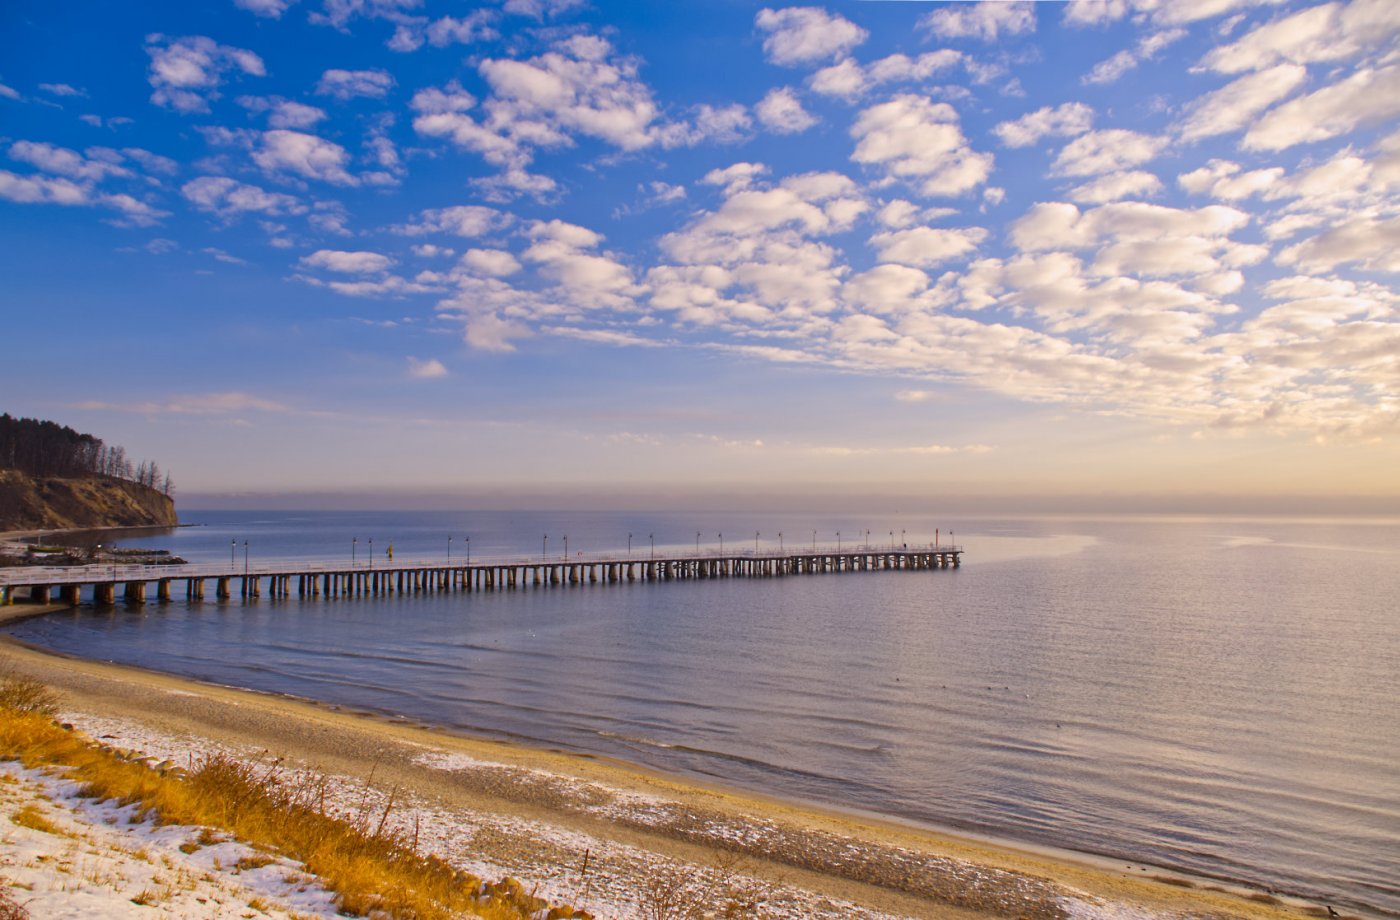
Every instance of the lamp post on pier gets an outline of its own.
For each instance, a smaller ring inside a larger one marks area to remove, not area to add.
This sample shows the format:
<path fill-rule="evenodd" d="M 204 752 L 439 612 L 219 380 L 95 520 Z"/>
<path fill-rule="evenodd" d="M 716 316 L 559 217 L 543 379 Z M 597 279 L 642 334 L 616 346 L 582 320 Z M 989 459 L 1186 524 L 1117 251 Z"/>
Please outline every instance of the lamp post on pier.
<path fill-rule="evenodd" d="M 374 564 L 373 542 L 372 538 L 368 538 L 368 542 L 369 568 L 372 569 Z"/>
<path fill-rule="evenodd" d="M 696 531 L 696 546 L 695 550 L 697 557 L 699 554 L 699 544 L 701 533 L 700 531 Z"/>
<path fill-rule="evenodd" d="M 759 532 L 755 532 L 755 555 L 757 556 L 758 552 L 759 536 L 760 536 Z"/>
<path fill-rule="evenodd" d="M 783 541 L 783 533 L 780 531 L 778 535 L 780 540 L 780 555 L 785 555 L 785 551 Z"/>
<path fill-rule="evenodd" d="M 633 535 L 630 531 L 628 534 L 628 557 L 630 561 L 632 550 L 632 541 Z"/>
<path fill-rule="evenodd" d="M 568 540 L 567 535 L 563 535 L 564 553 L 564 557 L 567 562 L 569 557 L 568 552 Z"/>
<path fill-rule="evenodd" d="M 654 562 L 654 533 L 649 533 L 650 547 L 650 560 Z"/>
<path fill-rule="evenodd" d="M 453 536 L 449 535 L 447 543 L 447 562 L 450 568 L 451 562 L 451 556 Z"/>
<path fill-rule="evenodd" d="M 894 551 L 895 548 L 894 535 L 893 529 L 889 533 L 891 541 L 891 551 Z"/>
<path fill-rule="evenodd" d="M 837 530 L 836 535 L 838 538 L 838 555 L 841 551 L 841 532 Z"/>
<path fill-rule="evenodd" d="M 720 555 L 723 556 L 724 552 L 723 536 L 721 532 L 718 535 L 720 550 Z"/>
<path fill-rule="evenodd" d="M 231 539 L 231 564 L 231 571 L 236 564 L 236 549 L 237 543 L 236 539 Z"/>
<path fill-rule="evenodd" d="M 466 549 L 467 557 L 466 561 L 468 566 L 470 566 L 470 536 L 464 537 L 466 545 Z"/>
<path fill-rule="evenodd" d="M 357 537 L 352 537 L 352 569 L 356 564 L 356 559 Z"/>
<path fill-rule="evenodd" d="M 245 559 L 245 564 L 244 575 L 247 576 L 249 572 L 249 544 L 247 540 L 244 541 Z"/>
<path fill-rule="evenodd" d="M 547 533 L 542 536 L 542 562 L 547 560 L 547 543 L 548 537 Z"/>

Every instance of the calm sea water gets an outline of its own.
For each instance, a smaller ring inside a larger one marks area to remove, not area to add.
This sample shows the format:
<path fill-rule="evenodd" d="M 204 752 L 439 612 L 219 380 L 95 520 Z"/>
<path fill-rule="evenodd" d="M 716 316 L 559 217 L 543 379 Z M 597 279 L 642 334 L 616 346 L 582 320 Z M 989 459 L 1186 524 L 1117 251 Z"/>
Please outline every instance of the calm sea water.
<path fill-rule="evenodd" d="M 185 515 L 202 526 L 126 542 L 167 547 L 193 561 L 250 560 L 344 558 L 395 545 L 395 560 L 440 558 L 490 555 L 509 553 L 570 553 L 626 550 L 629 530 L 635 556 L 672 548 L 738 547 L 793 545 L 862 542 L 925 542 L 953 527 L 967 552 L 963 569 L 518 590 L 510 593 L 151 605 L 139 610 L 82 610 L 17 625 L 12 634 L 50 647 L 224 683 L 288 693 L 478 732 L 606 754 L 775 794 L 1155 864 L 1296 894 L 1355 911 L 1400 913 L 1400 523 L 1368 520 L 861 518 L 748 515 L 199 513 Z"/>

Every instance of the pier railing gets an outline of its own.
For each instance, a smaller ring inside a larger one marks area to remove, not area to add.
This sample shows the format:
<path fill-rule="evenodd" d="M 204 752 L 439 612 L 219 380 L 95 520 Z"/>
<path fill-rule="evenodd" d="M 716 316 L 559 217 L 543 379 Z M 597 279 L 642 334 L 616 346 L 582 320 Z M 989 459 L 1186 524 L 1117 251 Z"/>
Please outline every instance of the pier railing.
<path fill-rule="evenodd" d="M 845 544 L 798 549 L 768 550 L 703 548 L 698 552 L 595 552 L 577 551 L 566 556 L 559 554 L 459 556 L 342 561 L 324 560 L 285 562 L 182 563 L 153 565 L 130 565 L 99 563 L 76 566 L 17 566 L 0 569 L 0 587 L 48 586 L 188 579 L 364 574 L 379 572 L 506 569 L 542 566 L 677 564 L 734 560 L 771 562 L 827 557 L 902 556 L 931 554 L 961 556 L 963 546 L 944 544 L 890 547 L 873 544 Z"/>

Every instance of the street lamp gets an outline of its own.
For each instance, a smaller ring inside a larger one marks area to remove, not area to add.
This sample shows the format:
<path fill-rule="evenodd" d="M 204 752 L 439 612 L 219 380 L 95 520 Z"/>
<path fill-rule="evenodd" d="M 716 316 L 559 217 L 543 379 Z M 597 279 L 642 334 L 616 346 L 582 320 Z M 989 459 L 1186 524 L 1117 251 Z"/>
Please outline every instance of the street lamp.
<path fill-rule="evenodd" d="M 628 534 L 628 557 L 630 560 L 632 549 L 632 541 L 633 535 L 630 531 Z"/>
<path fill-rule="evenodd" d="M 470 536 L 465 537 L 467 557 L 467 565 L 470 566 Z"/>
<path fill-rule="evenodd" d="M 568 540 L 567 535 L 563 536 L 564 550 L 564 558 L 566 562 L 569 558 L 568 549 Z"/>
<path fill-rule="evenodd" d="M 699 544 L 701 533 L 700 531 L 696 531 L 696 554 L 698 557 L 699 551 Z"/>
<path fill-rule="evenodd" d="M 758 553 L 759 536 L 759 532 L 755 532 L 755 555 L 759 554 Z"/>
<path fill-rule="evenodd" d="M 785 551 L 783 543 L 783 533 L 779 531 L 780 545 L 780 555 L 785 555 Z"/>
<path fill-rule="evenodd" d="M 838 555 L 841 551 L 841 535 L 840 531 L 837 531 L 836 534 L 838 538 Z"/>
<path fill-rule="evenodd" d="M 891 540 L 891 548 L 892 552 L 895 549 L 894 536 L 892 529 L 889 533 Z"/>
<path fill-rule="evenodd" d="M 720 548 L 720 555 L 722 556 L 724 553 L 724 548 L 723 537 L 722 533 L 719 533 L 718 536 Z"/>
<path fill-rule="evenodd" d="M 547 543 L 548 537 L 547 533 L 542 536 L 542 562 L 547 560 Z"/>
<path fill-rule="evenodd" d="M 357 537 L 352 537 L 352 569 L 356 563 L 356 559 Z"/>
<path fill-rule="evenodd" d="M 450 568 L 451 562 L 451 553 L 453 536 L 449 535 L 447 543 L 447 562 Z"/>
<path fill-rule="evenodd" d="M 245 568 L 244 573 L 245 577 L 247 576 L 249 571 L 248 562 L 249 543 L 246 539 L 244 543 L 245 557 Z"/>
<path fill-rule="evenodd" d="M 654 561 L 654 533 L 649 533 L 650 545 L 650 559 Z"/>
<path fill-rule="evenodd" d="M 369 568 L 372 569 L 374 562 L 373 543 L 372 538 L 368 538 L 369 554 Z"/>
<path fill-rule="evenodd" d="M 231 570 L 236 564 L 236 549 L 237 543 L 236 539 L 231 539 Z"/>

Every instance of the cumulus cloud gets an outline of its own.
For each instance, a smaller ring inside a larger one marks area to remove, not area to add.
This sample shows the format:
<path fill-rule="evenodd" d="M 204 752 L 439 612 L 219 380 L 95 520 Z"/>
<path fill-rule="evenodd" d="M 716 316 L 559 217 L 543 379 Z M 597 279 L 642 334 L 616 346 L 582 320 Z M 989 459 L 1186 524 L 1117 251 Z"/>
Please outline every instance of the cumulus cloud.
<path fill-rule="evenodd" d="M 1166 145 L 1168 138 L 1148 135 L 1122 129 L 1106 129 L 1091 132 L 1080 136 L 1063 148 L 1052 165 L 1052 173 L 1062 176 L 1086 176 L 1123 170 L 1153 160 Z"/>
<path fill-rule="evenodd" d="M 331 96 L 342 101 L 357 97 L 384 98 L 395 84 L 395 79 L 385 70 L 357 70 L 329 69 L 323 73 L 316 87 L 316 94 Z"/>
<path fill-rule="evenodd" d="M 349 274 L 371 274 L 385 271 L 394 264 L 393 260 L 379 253 L 364 251 L 340 251 L 322 249 L 302 258 L 299 263 L 306 267 L 320 268 L 330 271 Z"/>
<path fill-rule="evenodd" d="M 895 83 L 925 81 L 959 64 L 969 65 L 970 59 L 962 53 L 951 49 L 941 49 L 912 57 L 902 54 L 891 55 L 864 66 L 849 58 L 815 72 L 808 82 L 812 90 L 820 94 L 853 100 L 880 86 Z"/>
<path fill-rule="evenodd" d="M 1300 144 L 1330 139 L 1352 131 L 1362 124 L 1379 121 L 1400 115 L 1400 64 L 1379 69 L 1361 69 L 1345 79 L 1276 107 L 1257 120 L 1245 135 L 1241 146 L 1251 150 L 1281 150 Z"/>
<path fill-rule="evenodd" d="M 1125 73 L 1139 66 L 1143 61 L 1153 59 L 1166 47 L 1184 37 L 1188 33 L 1183 29 L 1168 29 L 1148 34 L 1140 39 L 1135 48 L 1122 50 L 1096 65 L 1081 81 L 1086 84 L 1106 84 L 1114 82 Z"/>
<path fill-rule="evenodd" d="M 184 184 L 181 189 L 182 196 L 199 210 L 215 214 L 226 219 L 235 219 L 245 213 L 259 213 L 273 216 L 306 213 L 309 208 L 293 196 L 269 191 L 257 186 L 241 183 L 229 177 L 206 176 L 198 178 Z"/>
<path fill-rule="evenodd" d="M 407 359 L 409 376 L 416 379 L 436 379 L 450 376 L 447 369 L 438 359 L 431 359 L 421 360 L 410 355 Z"/>
<path fill-rule="evenodd" d="M 877 234 L 870 239 L 870 244 L 876 249 L 878 257 L 882 262 L 895 262 L 923 268 L 930 268 L 968 256 L 987 238 L 987 230 L 977 227 L 948 229 L 944 228 L 919 227 Z"/>
<path fill-rule="evenodd" d="M 506 277 L 519 273 L 522 269 L 521 263 L 508 251 L 497 249 L 479 249 L 473 248 L 464 253 L 459 264 L 463 267 L 478 274 L 495 277 Z"/>
<path fill-rule="evenodd" d="M 345 170 L 350 156 L 340 145 L 313 135 L 284 129 L 274 129 L 262 134 L 259 145 L 252 153 L 252 160 L 267 173 L 289 173 L 338 185 L 355 186 L 360 181 Z"/>
<path fill-rule="evenodd" d="M 513 221 L 513 216 L 490 207 L 472 205 L 423 210 L 413 222 L 392 226 L 391 231 L 400 235 L 417 236 L 435 233 L 450 234 L 465 237 L 480 237 L 507 228 Z"/>
<path fill-rule="evenodd" d="M 258 16 L 269 18 L 280 18 L 282 14 L 294 4 L 297 0 L 234 0 L 235 6 L 253 13 Z"/>
<path fill-rule="evenodd" d="M 1046 136 L 1065 136 L 1072 137 L 1090 131 L 1095 111 L 1084 103 L 1071 102 L 1055 107 L 1046 106 L 1012 121 L 999 123 L 993 130 L 1005 146 L 1016 148 L 1034 145 Z"/>
<path fill-rule="evenodd" d="M 929 13 L 920 20 L 919 27 L 941 38 L 975 38 L 987 41 L 995 41 L 1004 35 L 1015 35 L 1033 31 L 1036 25 L 1034 3 L 1011 0 L 984 0 L 975 4 L 958 4 L 942 8 Z"/>
<path fill-rule="evenodd" d="M 1073 189 L 1069 192 L 1070 199 L 1081 204 L 1101 204 L 1128 198 L 1150 197 L 1161 192 L 1163 187 L 1161 181 L 1153 174 L 1143 171 L 1125 171 L 1107 174 Z"/>
<path fill-rule="evenodd" d="M 763 45 L 769 61 L 784 66 L 799 66 L 838 57 L 864 42 L 868 35 L 866 31 L 843 17 L 829 13 L 819 7 L 791 7 L 780 10 L 764 8 L 756 16 L 755 25 L 766 34 Z"/>
<path fill-rule="evenodd" d="M 1289 95 L 1306 80 L 1306 68 L 1300 65 L 1282 64 L 1265 70 L 1245 75 L 1191 103 L 1178 129 L 1182 140 L 1192 141 L 1211 136 L 1240 130 L 1252 124 L 1260 112 Z"/>
<path fill-rule="evenodd" d="M 32 165 L 43 171 L 83 181 L 98 182 L 110 176 L 129 176 L 131 172 L 114 163 L 86 157 L 73 150 L 46 143 L 21 140 L 10 145 L 8 154 L 12 159 Z"/>
<path fill-rule="evenodd" d="M 1358 268 L 1369 271 L 1396 273 L 1400 271 L 1400 216 L 1382 220 L 1360 217 L 1345 222 L 1325 232 L 1284 250 L 1276 260 L 1281 264 L 1312 272 L 1325 272 L 1346 264 L 1355 264 Z"/>
<path fill-rule="evenodd" d="M 957 112 L 947 103 L 935 103 L 921 96 L 900 95 L 889 101 L 868 108 L 861 112 L 850 132 L 858 143 L 851 159 L 858 163 L 882 167 L 890 180 L 901 180 L 911 183 L 925 196 L 958 196 L 984 183 L 990 173 L 994 160 L 991 154 L 973 151 L 961 131 Z"/>
<path fill-rule="evenodd" d="M 1400 27 L 1400 8 L 1390 0 L 1356 0 L 1348 5 L 1336 2 L 1319 4 L 1257 27 L 1237 41 L 1212 50 L 1202 61 L 1202 66 L 1224 73 L 1239 73 L 1267 68 L 1282 63 L 1304 64 L 1339 61 L 1355 57 L 1371 50 L 1391 46 Z"/>
<path fill-rule="evenodd" d="M 805 110 L 793 89 L 789 87 L 782 87 L 771 90 L 755 107 L 755 113 L 762 124 L 770 131 L 780 134 L 800 133 L 817 124 L 817 119 Z"/>
<path fill-rule="evenodd" d="M 147 38 L 146 50 L 151 59 L 148 81 L 154 90 L 151 102 L 184 113 L 208 113 L 210 100 L 219 97 L 218 89 L 228 75 L 240 73 L 253 76 L 266 76 L 266 70 L 262 60 L 253 52 L 230 46 L 222 45 L 207 37 L 195 36 L 176 38 L 155 34 Z"/>

